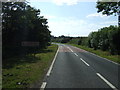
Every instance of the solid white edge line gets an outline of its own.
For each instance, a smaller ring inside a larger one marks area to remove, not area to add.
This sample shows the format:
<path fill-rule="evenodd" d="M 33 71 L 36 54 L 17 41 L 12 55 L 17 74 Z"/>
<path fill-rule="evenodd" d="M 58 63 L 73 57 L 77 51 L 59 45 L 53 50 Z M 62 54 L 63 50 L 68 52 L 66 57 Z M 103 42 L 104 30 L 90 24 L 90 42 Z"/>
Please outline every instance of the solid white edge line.
<path fill-rule="evenodd" d="M 53 60 L 51 65 L 48 71 L 46 76 L 50 76 L 51 71 L 53 67 L 55 61 L 59 50 L 59 46 L 58 45 L 58 49 Z"/>
<path fill-rule="evenodd" d="M 73 53 L 77 56 L 79 56 L 75 53 Z"/>
<path fill-rule="evenodd" d="M 40 90 L 44 90 L 45 86 L 46 88 L 47 83 L 45 82 L 43 82 L 41 86 Z"/>
<path fill-rule="evenodd" d="M 101 75 L 98 73 L 96 73 L 99 77 L 109 85 L 112 89 L 117 90 L 119 90 L 107 80 Z"/>
<path fill-rule="evenodd" d="M 83 61 L 87 66 L 91 66 L 81 58 L 80 57 L 81 61 Z"/>

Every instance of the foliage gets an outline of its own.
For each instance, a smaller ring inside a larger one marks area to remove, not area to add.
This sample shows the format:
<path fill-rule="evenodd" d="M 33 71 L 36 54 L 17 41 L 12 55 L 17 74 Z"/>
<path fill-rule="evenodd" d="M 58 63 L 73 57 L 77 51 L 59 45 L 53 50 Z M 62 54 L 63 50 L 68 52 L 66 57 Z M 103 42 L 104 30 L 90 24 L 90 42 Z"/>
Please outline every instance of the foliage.
<path fill-rule="evenodd" d="M 74 37 L 68 42 L 71 44 L 78 44 L 79 40 L 79 38 L 78 37 Z"/>
<path fill-rule="evenodd" d="M 96 12 L 99 12 L 97 13 L 102 12 L 102 14 L 111 15 L 118 15 L 118 23 L 119 27 L 116 27 L 112 26 L 103 28 L 99 30 L 96 34 L 92 33 L 93 34 L 89 36 L 89 40 L 90 44 L 89 42 L 89 47 L 93 47 L 95 49 L 107 50 L 110 51 L 111 54 L 120 54 L 120 49 L 119 44 L 120 46 L 120 41 L 118 40 L 120 37 L 120 1 L 118 2 L 102 2 L 106 0 L 101 0 L 103 1 L 98 1 L 97 4 L 96 8 L 99 10 Z M 95 44 L 93 42 L 92 44 L 93 37 L 91 40 L 90 36 L 91 37 L 94 36 L 95 38 L 93 38 L 97 40 L 96 44 L 97 43 L 98 44 L 94 46 L 90 46 Z M 98 36 L 100 39 L 98 40 L 97 38 Z M 96 35 L 98 34 L 99 34 L 101 35 Z M 95 36 L 97 36 L 96 38 Z"/>
<path fill-rule="evenodd" d="M 78 43 L 78 45 L 80 45 L 84 46 L 82 45 L 87 46 L 87 40 L 88 42 L 87 37 L 80 37 Z"/>
<path fill-rule="evenodd" d="M 99 1 L 101 2 L 97 2 L 97 4 L 96 8 L 98 8 L 98 12 L 102 12 L 102 14 L 110 15 L 114 14 L 117 15 L 120 3 L 114 2 L 105 2 Z"/>
<path fill-rule="evenodd" d="M 95 49 L 96 51 L 96 49 L 100 49 L 104 51 L 110 51 L 111 54 L 120 54 L 120 46 L 119 48 L 120 42 L 119 40 L 120 36 L 120 29 L 116 26 L 108 26 L 110 27 L 105 27 L 98 30 L 98 32 L 91 32 L 93 33 L 89 34 L 88 39 L 88 43 L 89 41 L 88 46 Z"/>
<path fill-rule="evenodd" d="M 66 43 L 70 41 L 72 38 L 73 37 L 70 37 L 62 35 L 58 37 L 56 37 L 52 36 L 51 39 L 52 43 L 53 42 Z"/>
<path fill-rule="evenodd" d="M 32 7 L 25 2 L 2 2 L 2 28 L 3 50 L 3 58 L 6 58 L 8 56 L 13 56 L 14 54 L 18 55 L 25 52 L 33 52 L 34 49 L 37 48 L 41 49 L 46 48 L 47 45 L 50 40 L 50 31 L 48 30 L 47 19 L 46 19 L 42 16 L 40 16 L 40 12 L 39 8 L 38 10 Z M 25 41 L 36 42 L 40 42 L 40 43 L 39 47 L 23 47 L 22 48 L 21 43 Z M 9 53 L 11 54 L 8 54 Z"/>
<path fill-rule="evenodd" d="M 102 2 L 105 0 L 101 1 L 98 1 L 97 4 L 96 8 L 99 10 L 96 12 L 99 12 L 97 13 L 102 12 L 102 14 L 110 15 L 115 14 L 113 15 L 118 15 L 118 24 L 120 27 L 120 6 L 119 8 L 120 4 L 120 0 L 119 2 Z"/>

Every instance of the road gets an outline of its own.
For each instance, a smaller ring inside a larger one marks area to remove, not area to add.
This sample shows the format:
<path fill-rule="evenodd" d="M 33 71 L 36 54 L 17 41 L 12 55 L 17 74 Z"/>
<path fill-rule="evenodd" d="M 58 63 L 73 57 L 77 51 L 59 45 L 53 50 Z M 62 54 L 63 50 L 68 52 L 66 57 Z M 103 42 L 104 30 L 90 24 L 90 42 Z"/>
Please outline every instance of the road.
<path fill-rule="evenodd" d="M 91 53 L 73 46 L 61 44 L 57 44 L 59 45 L 58 54 L 57 52 L 56 56 L 54 60 L 55 60 L 50 70 L 49 70 L 43 86 L 45 86 L 45 88 L 107 88 L 116 90 L 119 88 L 120 84 L 118 84 L 119 80 L 119 76 L 118 78 L 119 72 L 118 73 L 120 64 L 115 63 L 103 58 Z"/>

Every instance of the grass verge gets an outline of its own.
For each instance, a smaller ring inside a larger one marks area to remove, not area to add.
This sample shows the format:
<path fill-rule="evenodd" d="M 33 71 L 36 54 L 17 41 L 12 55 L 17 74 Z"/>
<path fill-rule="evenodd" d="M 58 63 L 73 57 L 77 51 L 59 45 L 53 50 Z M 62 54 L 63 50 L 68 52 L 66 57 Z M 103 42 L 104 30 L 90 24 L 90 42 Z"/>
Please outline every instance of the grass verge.
<path fill-rule="evenodd" d="M 108 51 L 96 50 L 92 49 L 94 48 L 90 48 L 83 46 L 74 44 L 70 44 L 68 45 L 76 46 L 77 47 L 85 50 L 91 52 L 104 58 L 106 58 L 115 62 L 120 63 L 120 58 L 119 60 L 120 56 L 120 55 L 111 55 Z"/>
<path fill-rule="evenodd" d="M 43 52 L 35 54 L 35 57 L 33 54 L 27 55 L 23 57 L 18 57 L 12 58 L 6 61 L 10 61 L 9 62 L 3 65 L 2 74 L 2 87 L 5 88 L 28 88 L 32 86 L 35 82 L 39 80 L 40 81 L 42 82 L 43 78 L 51 63 L 57 50 L 58 45 L 52 45 L 48 47 L 48 49 L 43 50 Z"/>

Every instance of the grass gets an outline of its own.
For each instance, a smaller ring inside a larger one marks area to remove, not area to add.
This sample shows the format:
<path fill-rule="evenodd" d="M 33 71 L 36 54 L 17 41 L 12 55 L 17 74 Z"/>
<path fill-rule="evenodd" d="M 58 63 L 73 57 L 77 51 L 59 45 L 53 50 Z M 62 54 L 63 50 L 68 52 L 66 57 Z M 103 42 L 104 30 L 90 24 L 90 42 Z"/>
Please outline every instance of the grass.
<path fill-rule="evenodd" d="M 83 46 L 74 44 L 70 44 L 68 45 L 76 46 L 77 47 L 85 50 L 91 52 L 104 58 L 106 58 L 115 62 L 120 63 L 120 55 L 111 55 L 108 51 L 96 50 L 92 49 L 94 48 L 90 48 Z"/>
<path fill-rule="evenodd" d="M 1 90 L 2 86 L 2 75 L 0 71 L 0 90 Z"/>
<path fill-rule="evenodd" d="M 40 84 L 41 83 L 43 79 L 46 72 L 47 72 L 48 68 L 50 65 L 52 61 L 57 50 L 58 45 L 52 45 L 47 48 L 49 49 L 46 49 L 42 52 L 35 54 L 35 56 L 32 54 L 27 55 L 23 57 L 15 57 L 8 60 L 6 61 L 10 61 L 9 62 L 3 65 L 2 74 L 2 87 L 5 88 L 26 88 L 33 87 L 34 89 L 34 83 L 38 82 L 38 80 Z"/>

